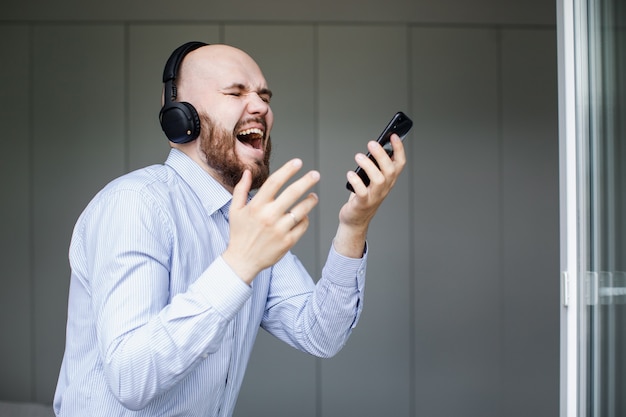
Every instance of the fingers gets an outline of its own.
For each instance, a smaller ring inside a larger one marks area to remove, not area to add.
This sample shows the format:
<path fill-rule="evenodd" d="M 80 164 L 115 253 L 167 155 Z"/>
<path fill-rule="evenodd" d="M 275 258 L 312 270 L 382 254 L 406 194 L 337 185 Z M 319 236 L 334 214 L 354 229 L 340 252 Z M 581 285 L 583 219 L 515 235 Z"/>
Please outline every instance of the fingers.
<path fill-rule="evenodd" d="M 247 198 L 250 191 L 252 180 L 251 173 L 249 170 L 245 170 L 240 181 L 236 185 L 233 190 L 233 195 L 231 205 L 234 208 L 242 208 L 247 202 Z"/>
<path fill-rule="evenodd" d="M 368 142 L 368 150 L 377 163 L 375 163 L 363 154 L 357 154 L 355 158 L 356 162 L 366 173 L 370 180 L 370 187 L 365 186 L 359 177 L 353 172 L 349 172 L 347 176 L 348 180 L 353 187 L 356 194 L 362 194 L 367 192 L 368 188 L 385 185 L 389 188 L 394 185 L 398 176 L 403 169 L 406 163 L 406 156 L 402 142 L 396 134 L 391 135 L 391 143 L 393 151 L 393 157 L 390 157 L 380 144 L 374 141 Z"/>
<path fill-rule="evenodd" d="M 352 192 L 351 197 L 355 194 L 362 194 L 366 192 L 367 188 L 360 177 L 353 171 L 349 171 L 347 174 L 347 178 L 348 182 L 352 185 L 353 194 Z M 358 163 L 358 158 L 357 161 Z"/>
<path fill-rule="evenodd" d="M 256 194 L 255 198 L 258 201 L 268 201 L 273 200 L 281 188 L 286 184 L 289 179 L 295 175 L 302 166 L 302 161 L 297 158 L 289 161 L 271 175 L 268 178 Z"/>
<path fill-rule="evenodd" d="M 311 193 L 304 199 L 294 206 L 288 211 L 285 214 L 280 220 L 282 222 L 286 229 L 294 229 L 299 226 L 305 225 L 305 229 L 309 222 L 308 215 L 318 202 L 318 198 L 315 193 Z"/>
<path fill-rule="evenodd" d="M 289 233 L 293 235 L 296 242 L 305 233 L 308 228 L 310 221 L 308 215 L 318 202 L 317 194 L 311 193 L 304 199 L 290 210 L 283 216 L 283 221 Z"/>
<path fill-rule="evenodd" d="M 385 174 L 385 171 L 393 171 L 396 166 L 404 166 L 406 159 L 403 144 L 397 134 L 393 134 L 390 140 L 393 151 L 393 155 L 391 158 L 380 144 L 374 141 L 370 141 L 368 144 L 368 150 L 374 157 L 381 171 Z"/>
<path fill-rule="evenodd" d="M 295 159 L 288 162 L 270 176 L 262 187 L 261 187 L 252 201 L 256 205 L 271 203 L 275 208 L 276 212 L 282 214 L 286 212 L 312 187 L 320 180 L 320 174 L 316 171 L 311 171 L 295 181 L 279 193 L 281 189 L 296 173 L 302 167 L 302 161 L 299 159 Z M 309 212 L 308 209 L 303 215 Z"/>
<path fill-rule="evenodd" d="M 400 138 L 398 135 L 392 135 L 391 140 L 392 148 L 394 152 L 393 157 L 393 161 L 402 166 L 403 168 L 406 163 L 406 155 L 402 140 Z"/>
<path fill-rule="evenodd" d="M 268 224 L 279 223 L 284 226 L 282 230 L 289 230 L 302 225 L 304 219 L 308 225 L 308 214 L 318 202 L 317 194 L 311 193 L 298 202 L 307 191 L 319 181 L 321 175 L 316 171 L 311 171 L 301 177 L 285 188 L 282 192 L 280 191 L 288 180 L 301 168 L 303 162 L 299 159 L 293 159 L 284 165 L 270 176 L 256 194 L 252 200 L 248 202 L 248 195 L 252 181 L 251 174 L 247 169 L 234 189 L 231 210 L 246 210 L 249 216 L 256 218 L 260 222 L 264 222 Z"/>
<path fill-rule="evenodd" d="M 283 211 L 283 212 L 288 210 L 312 187 L 319 181 L 320 175 L 318 171 L 310 171 L 299 179 L 288 186 L 276 199 L 276 203 L 279 209 Z M 317 197 L 313 194 L 309 194 L 309 196 L 297 205 L 302 207 L 303 209 L 310 206 L 310 208 L 306 209 L 304 214 L 308 213 L 313 206 L 317 203 Z M 313 205 L 309 204 L 314 201 Z"/>

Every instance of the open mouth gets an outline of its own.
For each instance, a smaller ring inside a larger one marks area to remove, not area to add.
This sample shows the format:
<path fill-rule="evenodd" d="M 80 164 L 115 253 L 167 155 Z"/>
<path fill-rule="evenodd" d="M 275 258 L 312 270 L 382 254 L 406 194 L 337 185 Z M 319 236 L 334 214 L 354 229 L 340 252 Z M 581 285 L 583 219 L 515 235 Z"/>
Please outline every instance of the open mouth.
<path fill-rule="evenodd" d="M 251 128 L 240 131 L 237 135 L 237 139 L 243 144 L 251 147 L 255 149 L 262 149 L 264 136 L 264 131 L 259 128 Z"/>

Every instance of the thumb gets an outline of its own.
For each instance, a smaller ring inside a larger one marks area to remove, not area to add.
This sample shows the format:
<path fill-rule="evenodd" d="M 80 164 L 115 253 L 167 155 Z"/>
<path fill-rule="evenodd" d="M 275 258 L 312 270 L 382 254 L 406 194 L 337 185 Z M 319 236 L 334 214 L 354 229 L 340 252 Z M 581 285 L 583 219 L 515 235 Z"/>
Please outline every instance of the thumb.
<path fill-rule="evenodd" d="M 250 170 L 246 169 L 243 174 L 240 180 L 236 185 L 233 190 L 233 195 L 231 205 L 231 210 L 236 208 L 240 208 L 244 207 L 247 203 L 247 199 L 250 189 L 252 180 Z"/>

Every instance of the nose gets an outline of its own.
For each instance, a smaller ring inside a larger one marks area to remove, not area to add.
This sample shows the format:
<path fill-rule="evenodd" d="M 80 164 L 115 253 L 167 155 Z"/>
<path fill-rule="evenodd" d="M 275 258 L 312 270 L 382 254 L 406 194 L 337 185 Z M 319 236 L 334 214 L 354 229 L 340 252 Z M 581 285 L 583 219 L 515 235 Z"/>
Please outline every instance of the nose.
<path fill-rule="evenodd" d="M 270 108 L 269 102 L 256 92 L 253 92 L 248 95 L 249 100 L 248 101 L 248 111 L 252 114 L 258 114 L 263 115 L 267 114 Z"/>

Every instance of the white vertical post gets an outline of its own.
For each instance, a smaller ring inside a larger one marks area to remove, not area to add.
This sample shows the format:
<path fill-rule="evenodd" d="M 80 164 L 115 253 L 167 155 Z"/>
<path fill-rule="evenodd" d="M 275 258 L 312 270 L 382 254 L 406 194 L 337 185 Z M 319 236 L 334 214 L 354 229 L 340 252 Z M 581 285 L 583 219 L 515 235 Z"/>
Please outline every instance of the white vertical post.
<path fill-rule="evenodd" d="M 579 417 L 579 409 L 581 402 L 579 391 L 582 370 L 579 361 L 580 354 L 579 349 L 581 306 L 579 300 L 579 287 L 585 278 L 579 276 L 580 240 L 579 220 L 580 204 L 578 181 L 579 167 L 577 136 L 577 83 L 576 78 L 577 62 L 575 22 L 575 0 L 557 0 L 558 83 L 559 95 L 559 152 L 560 174 L 560 241 L 561 247 L 560 256 L 562 297 L 561 314 L 561 396 L 560 417 Z"/>

